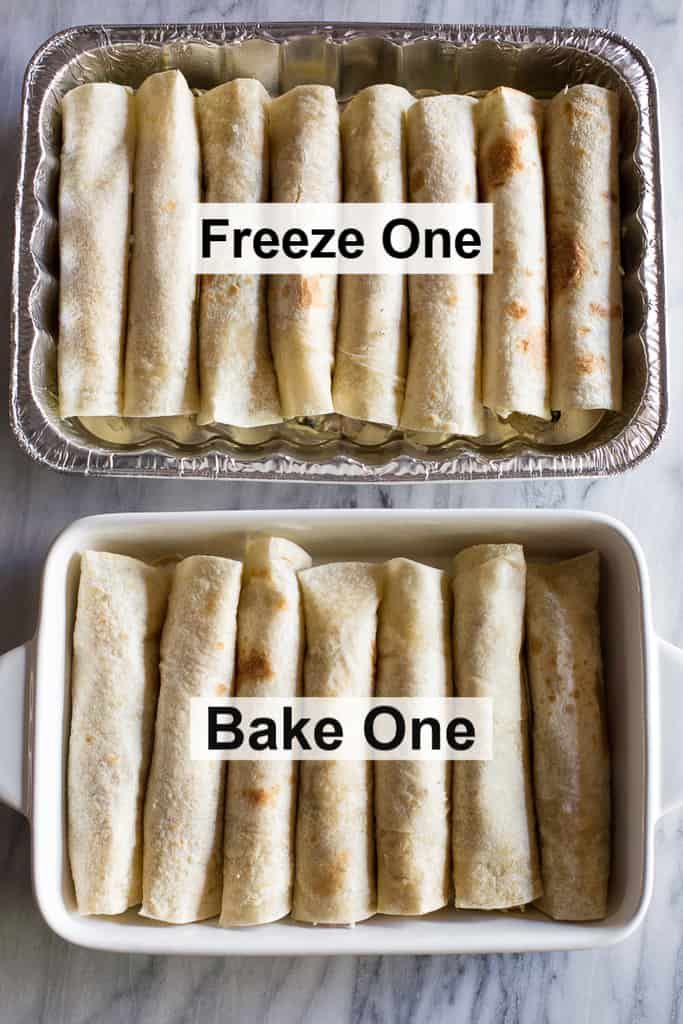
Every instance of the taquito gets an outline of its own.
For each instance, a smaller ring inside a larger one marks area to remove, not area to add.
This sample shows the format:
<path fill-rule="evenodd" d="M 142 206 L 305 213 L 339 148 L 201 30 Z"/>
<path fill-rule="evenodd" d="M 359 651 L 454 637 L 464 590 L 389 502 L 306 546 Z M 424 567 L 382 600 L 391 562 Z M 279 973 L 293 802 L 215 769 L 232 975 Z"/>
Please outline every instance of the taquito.
<path fill-rule="evenodd" d="M 142 915 L 171 923 L 186 923 L 216 916 L 221 908 L 225 764 L 221 761 L 193 761 L 190 757 L 190 731 L 191 697 L 228 697 L 232 691 L 235 652 L 236 620 L 242 566 L 239 562 L 212 556 L 197 555 L 186 558 L 175 567 L 161 643 L 161 678 L 151 771 L 145 800 Z"/>
<path fill-rule="evenodd" d="M 622 354 L 623 320 L 620 254 L 619 171 L 619 113 L 617 93 L 594 85 L 582 84 L 558 94 L 546 108 L 546 162 L 548 189 L 548 220 L 550 245 L 552 408 L 563 412 L 570 409 L 620 410 L 622 402 Z"/>
<path fill-rule="evenodd" d="M 134 417 L 171 416 L 198 412 L 197 365 L 195 316 L 196 280 L 193 264 L 193 204 L 200 200 L 200 153 L 194 98 L 182 74 L 176 69 L 148 76 L 136 94 L 137 139 L 134 178 L 133 228 L 134 234 L 130 273 L 130 294 L 125 371 L 124 415 Z"/>
<path fill-rule="evenodd" d="M 352 418 L 394 426 L 398 424 L 404 395 L 407 361 L 407 290 L 405 276 L 385 275 L 344 275 L 340 282 L 340 313 L 333 385 L 334 408 L 339 413 Z M 341 116 L 341 129 L 344 175 L 344 201 L 356 203 L 398 203 L 407 201 L 406 145 L 405 111 L 415 101 L 405 89 L 389 84 L 368 86 L 353 97 Z"/>
<path fill-rule="evenodd" d="M 203 275 L 201 283 L 199 333 L 200 405 L 198 424 L 217 422 L 251 428 L 281 421 L 277 386 L 268 337 L 266 301 L 266 279 L 260 275 Z M 269 194 L 268 130 L 268 93 L 256 79 L 235 79 L 205 93 L 197 99 L 204 182 L 204 201 L 208 203 L 265 203 Z"/>
<path fill-rule="evenodd" d="M 371 761 L 306 761 L 301 764 L 296 835 L 296 861 L 293 914 L 297 920 L 315 923 L 350 924 L 376 913 L 376 878 Z M 380 596 L 380 570 L 375 566 L 352 562 L 319 566 L 300 573 L 303 597 L 307 651 L 304 670 L 304 693 L 310 697 L 369 697 L 373 694 L 377 612 Z"/>
<path fill-rule="evenodd" d="M 400 428 L 435 433 L 454 433 L 476 437 L 484 431 L 484 416 L 481 395 L 480 295 L 478 277 L 474 275 L 413 275 L 409 278 L 410 346 L 405 399 L 400 420 Z M 475 99 L 460 95 L 442 95 L 424 98 L 414 103 L 407 112 L 409 195 L 411 202 L 477 202 Z"/>
<path fill-rule="evenodd" d="M 522 546 L 514 544 L 493 544 L 470 547 L 456 555 L 453 566 L 455 686 L 458 697 L 491 697 L 493 705 L 493 756 L 491 761 L 459 761 L 454 763 L 453 812 L 453 850 L 455 907 L 485 910 L 515 908 L 534 901 L 542 892 L 535 826 L 528 728 L 528 707 L 521 661 L 525 602 L 525 561 Z"/>
<path fill-rule="evenodd" d="M 543 106 L 537 99 L 513 89 L 502 87 L 490 91 L 478 105 L 478 159 L 481 202 L 493 203 L 493 274 L 483 277 L 483 404 L 505 420 L 513 413 L 550 419 L 550 382 L 544 174 L 542 162 Z"/>
<path fill-rule="evenodd" d="M 111 83 L 90 83 L 71 90 L 62 99 L 62 141 L 59 194 L 59 239 L 60 261 L 58 371 L 60 416 L 121 416 L 123 400 L 123 372 L 129 246 L 131 223 L 130 215 L 135 135 L 134 99 L 131 90 Z"/>
<path fill-rule="evenodd" d="M 337 280 L 335 275 L 277 275 L 269 278 L 268 313 L 271 344 L 277 376 L 283 418 L 315 416 L 334 412 L 331 385 L 337 315 Z M 270 110 L 271 197 L 273 202 L 290 203 L 339 202 L 341 198 L 341 150 L 338 107 L 334 90 L 327 85 L 300 85 L 272 101 Z"/>
<path fill-rule="evenodd" d="M 451 890 L 451 763 L 447 761 L 406 761 L 378 760 L 375 764 L 375 805 L 378 885 L 377 908 L 379 913 L 409 915 L 426 914 L 448 904 Z M 383 596 L 379 612 L 377 697 L 452 697 L 451 644 L 451 600 L 448 576 L 437 569 L 398 557 L 385 564 Z"/>
<path fill-rule="evenodd" d="M 223 895 L 220 923 L 225 926 L 258 924 L 276 920 L 290 913 L 294 875 L 294 835 L 297 789 L 297 761 L 244 761 L 234 760 L 228 766 L 225 825 Z M 239 697 L 287 697 L 300 695 L 304 645 L 303 614 L 297 572 L 311 566 L 311 559 L 301 547 L 283 538 L 254 537 L 247 542 L 238 615 L 235 693 Z"/>
<path fill-rule="evenodd" d="M 527 654 L 533 714 L 533 766 L 542 863 L 543 896 L 538 905 L 553 918 L 576 921 L 602 918 L 606 915 L 610 857 L 610 771 L 606 724 L 598 606 L 599 592 L 599 554 L 595 551 L 566 561 L 528 566 L 527 582 Z"/>
<path fill-rule="evenodd" d="M 169 571 L 120 555 L 87 550 L 82 556 L 73 647 L 71 695 L 72 707 L 68 768 L 68 847 L 78 910 L 81 914 L 119 914 L 140 902 L 142 893 L 142 822 L 144 794 L 151 756 L 158 688 L 159 637 L 165 612 L 169 583 Z"/>

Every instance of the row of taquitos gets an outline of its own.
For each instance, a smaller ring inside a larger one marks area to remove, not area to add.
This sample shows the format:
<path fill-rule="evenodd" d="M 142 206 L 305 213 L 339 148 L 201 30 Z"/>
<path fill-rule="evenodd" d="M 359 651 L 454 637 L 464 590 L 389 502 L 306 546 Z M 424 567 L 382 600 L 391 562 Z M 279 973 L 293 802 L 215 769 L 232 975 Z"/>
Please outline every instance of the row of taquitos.
<path fill-rule="evenodd" d="M 556 96 L 545 113 L 539 101 L 512 89 L 495 89 L 482 100 L 450 94 L 418 99 L 393 84 L 368 87 L 351 100 L 341 117 L 331 87 L 299 86 L 271 102 L 258 81 L 237 79 L 194 98 L 179 71 L 150 75 L 135 95 L 108 83 L 81 86 L 64 96 L 60 205 L 61 252 L 59 378 L 61 415 L 150 417 L 197 413 L 199 422 L 248 427 L 331 413 L 431 433 L 482 434 L 485 406 L 504 418 L 514 413 L 548 419 L 551 410 L 621 408 L 622 316 L 619 258 L 618 115 L 616 94 L 587 84 Z M 251 276 L 206 277 L 201 287 L 197 359 L 196 284 L 192 268 L 192 203 L 200 199 L 202 175 L 207 202 L 308 202 L 489 201 L 494 203 L 494 274 L 485 281 L 480 325 L 480 286 L 477 276 L 419 276 L 406 280 L 383 275 L 343 277 L 339 291 L 334 276 L 284 276 L 266 280 Z M 129 194 L 134 186 L 133 243 L 128 286 Z M 546 188 L 548 196 L 549 270 L 546 238 Z"/>
<path fill-rule="evenodd" d="M 484 545 L 463 550 L 454 560 L 453 583 L 439 570 L 399 557 L 382 566 L 348 562 L 312 567 L 307 553 L 289 541 L 260 537 L 248 542 L 244 563 L 205 555 L 186 558 L 172 569 L 92 551 L 83 556 L 74 642 L 69 783 L 69 850 L 78 908 L 83 913 L 119 913 L 141 902 L 143 915 L 178 923 L 219 916 L 223 925 L 264 923 L 287 915 L 308 922 L 351 923 L 377 913 L 424 914 L 448 904 L 454 892 L 456 908 L 505 909 L 535 901 L 553 917 L 580 920 L 605 916 L 609 870 L 609 782 L 598 615 L 599 560 L 596 552 L 572 560 L 527 567 L 519 544 Z M 303 762 L 299 771 L 282 762 L 230 762 L 227 773 L 222 762 L 192 762 L 189 757 L 190 696 L 287 696 L 299 692 L 312 696 L 436 696 L 456 694 L 494 698 L 494 758 L 486 762 L 348 762 Z M 533 729 L 531 746 L 522 654 L 525 610 Z"/>

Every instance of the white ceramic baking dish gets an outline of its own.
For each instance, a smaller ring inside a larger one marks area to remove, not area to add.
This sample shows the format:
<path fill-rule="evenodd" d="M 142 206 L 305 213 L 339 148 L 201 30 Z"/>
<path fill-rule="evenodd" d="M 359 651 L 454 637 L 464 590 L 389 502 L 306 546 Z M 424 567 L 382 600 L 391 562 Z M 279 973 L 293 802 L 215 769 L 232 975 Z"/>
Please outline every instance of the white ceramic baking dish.
<path fill-rule="evenodd" d="M 593 513 L 554 511 L 474 511 L 322 510 L 108 515 L 77 520 L 54 542 L 45 564 L 39 621 L 35 639 L 0 658 L 0 683 L 3 711 L 0 721 L 0 798 L 29 817 L 33 827 L 33 875 L 36 898 L 47 923 L 62 937 L 87 947 L 141 953 L 303 955 L 307 954 L 454 953 L 571 949 L 609 945 L 625 938 L 642 920 L 651 897 L 654 866 L 654 830 L 659 815 L 683 800 L 683 759 L 680 755 L 679 729 L 683 711 L 683 652 L 657 638 L 652 624 L 648 575 L 641 549 L 632 534 L 615 520 Z M 221 929 L 213 922 L 171 927 L 140 918 L 133 910 L 118 918 L 84 918 L 77 915 L 66 852 L 65 768 L 70 711 L 69 688 L 70 646 L 81 551 L 92 547 L 152 558 L 195 551 L 239 556 L 245 533 L 266 532 L 287 536 L 305 546 L 318 561 L 356 557 L 378 561 L 399 553 L 445 567 L 456 550 L 473 542 L 510 540 L 524 543 L 530 553 L 575 554 L 596 546 L 603 561 L 603 632 L 613 769 L 613 858 L 608 917 L 604 922 L 577 925 L 554 922 L 535 911 L 501 914 L 443 911 L 418 919 L 378 916 L 353 928 L 313 927 L 286 921 L 249 929 Z"/>

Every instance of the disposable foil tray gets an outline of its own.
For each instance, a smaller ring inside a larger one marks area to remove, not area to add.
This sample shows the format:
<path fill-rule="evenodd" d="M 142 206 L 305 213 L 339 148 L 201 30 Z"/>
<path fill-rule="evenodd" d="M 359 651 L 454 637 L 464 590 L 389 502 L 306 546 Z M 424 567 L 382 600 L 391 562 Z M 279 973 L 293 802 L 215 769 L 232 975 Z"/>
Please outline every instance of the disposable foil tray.
<path fill-rule="evenodd" d="M 12 308 L 11 421 L 20 445 L 35 459 L 63 471 L 100 475 L 351 482 L 401 482 L 610 475 L 635 465 L 657 446 L 667 418 L 663 248 L 657 91 L 654 73 L 646 57 L 625 38 L 603 30 L 450 25 L 281 23 L 277 24 L 205 24 L 73 27 L 53 36 L 32 57 L 25 76 L 21 120 L 22 136 L 16 204 Z M 56 372 L 59 272 L 57 204 L 61 136 L 60 99 L 70 89 L 85 82 L 110 81 L 138 87 L 149 74 L 171 68 L 180 68 L 193 88 L 206 89 L 237 76 L 258 77 L 273 95 L 299 84 L 315 82 L 333 85 L 342 103 L 368 84 L 393 81 L 416 93 L 444 92 L 477 93 L 505 84 L 546 99 L 567 86 L 587 81 L 617 90 L 620 100 L 620 175 L 624 301 L 624 407 L 621 413 L 570 416 L 535 432 L 521 433 L 489 416 L 486 434 L 476 440 L 448 435 L 434 440 L 333 417 L 249 430 L 218 426 L 198 427 L 191 417 L 160 420 L 61 420 L 58 414 Z"/>

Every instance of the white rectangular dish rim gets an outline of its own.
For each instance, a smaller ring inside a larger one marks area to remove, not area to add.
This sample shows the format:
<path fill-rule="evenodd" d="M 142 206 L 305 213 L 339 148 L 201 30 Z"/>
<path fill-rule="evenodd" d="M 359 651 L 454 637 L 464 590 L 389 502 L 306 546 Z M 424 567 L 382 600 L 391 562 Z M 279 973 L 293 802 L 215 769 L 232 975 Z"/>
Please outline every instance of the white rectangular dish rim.
<path fill-rule="evenodd" d="M 352 510 L 256 511 L 100 515 L 75 521 L 56 539 L 45 562 L 39 621 L 35 639 L 0 658 L 0 679 L 6 712 L 0 725 L 0 799 L 26 814 L 32 822 L 33 881 L 38 905 L 49 926 L 63 938 L 85 947 L 135 953 L 227 955 L 415 954 L 544 951 L 608 946 L 627 937 L 641 922 L 651 898 L 654 866 L 654 828 L 659 815 L 683 801 L 683 775 L 676 728 L 683 705 L 683 653 L 656 637 L 652 624 L 647 570 L 639 543 L 625 527 L 607 516 L 584 512 L 533 510 Z M 571 924 L 551 921 L 538 912 L 491 914 L 446 910 L 417 919 L 378 916 L 353 928 L 312 927 L 287 921 L 246 929 L 220 929 L 215 921 L 183 926 L 168 926 L 141 919 L 133 910 L 118 918 L 82 918 L 76 912 L 65 850 L 65 759 L 68 730 L 68 665 L 80 552 L 91 547 L 157 557 L 164 554 L 203 551 L 239 555 L 245 533 L 266 532 L 288 536 L 307 546 L 317 561 L 361 556 L 378 561 L 397 553 L 445 566 L 459 547 L 482 540 L 520 540 L 534 553 L 573 554 L 596 546 L 602 554 L 606 672 L 611 689 L 614 811 L 614 866 L 608 918 L 602 922 Z"/>

